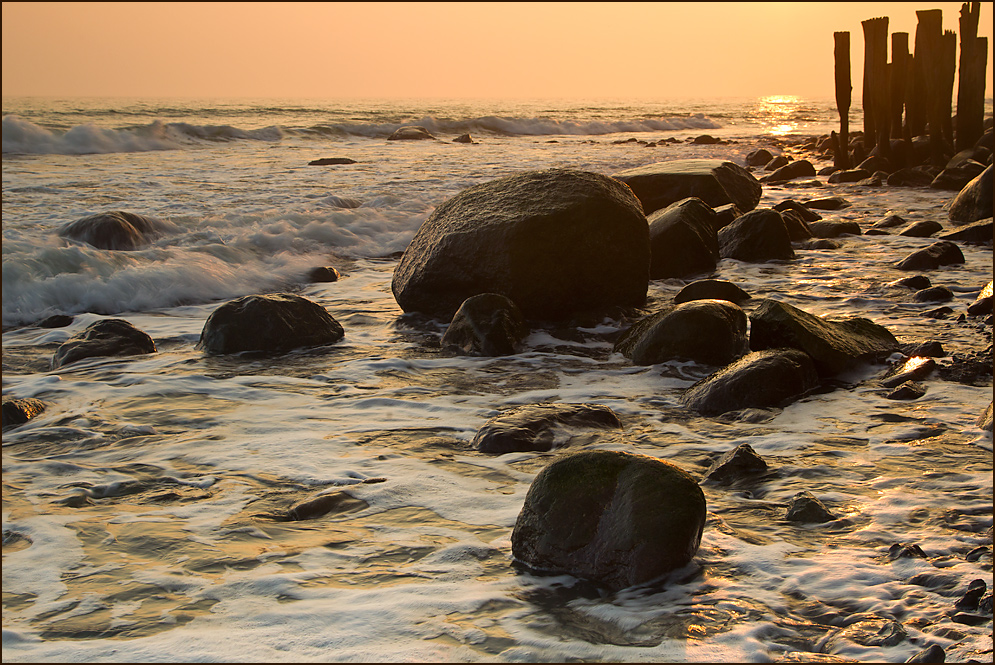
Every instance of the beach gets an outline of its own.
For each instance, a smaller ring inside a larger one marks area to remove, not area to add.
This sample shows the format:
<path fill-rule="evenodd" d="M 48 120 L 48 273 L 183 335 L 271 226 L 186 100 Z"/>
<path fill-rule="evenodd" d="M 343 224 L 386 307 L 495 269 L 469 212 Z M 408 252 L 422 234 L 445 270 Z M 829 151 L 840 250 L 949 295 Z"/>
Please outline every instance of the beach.
<path fill-rule="evenodd" d="M 3 100 L 3 396 L 44 402 L 44 412 L 3 432 L 3 661 L 456 662 L 487 661 L 763 662 L 822 659 L 903 662 L 935 643 L 951 662 L 992 661 L 991 612 L 956 608 L 977 578 L 992 588 L 992 434 L 977 423 L 992 399 L 992 374 L 957 379 L 956 368 L 991 353 L 991 317 L 965 314 L 992 278 L 992 246 L 958 242 L 964 262 L 921 272 L 952 293 L 949 302 L 916 302 L 895 263 L 950 231 L 951 190 L 840 183 L 816 175 L 763 185 L 759 208 L 838 195 L 850 205 L 820 212 L 823 220 L 857 223 L 862 231 L 822 245 L 795 244 L 795 259 L 758 263 L 723 258 L 711 273 L 649 281 L 645 315 L 665 307 L 689 282 L 709 278 L 733 282 L 752 296 L 741 305 L 747 315 L 769 298 L 831 320 L 862 316 L 888 329 L 903 346 L 938 340 L 943 349 L 919 399 L 891 400 L 881 381 L 902 355 L 861 364 L 822 390 L 751 420 L 696 415 L 680 402 L 683 392 L 718 368 L 681 359 L 639 366 L 613 348 L 637 316 L 557 323 L 533 322 L 520 353 L 490 358 L 444 354 L 439 343 L 450 321 L 404 314 L 391 291 L 392 275 L 412 237 L 437 206 L 471 186 L 530 170 L 568 168 L 605 175 L 676 159 L 723 159 L 742 165 L 758 147 L 824 168 L 833 162 L 809 141 L 839 128 L 833 101 L 788 98 L 588 102 L 355 101 Z M 674 463 L 700 481 L 716 458 L 746 443 L 769 464 L 762 479 L 733 486 L 702 482 L 708 517 L 692 563 L 653 583 L 612 592 L 569 575 L 541 575 L 514 562 L 510 536 L 533 478 L 550 463 L 582 449 L 631 451 Z M 336 344 L 266 356 L 211 355 L 197 346 L 208 315 L 234 297 L 289 291 L 322 305 L 345 330 Z M 622 420 L 620 429 L 561 428 L 549 452 L 482 453 L 470 443 L 487 420 L 517 405 L 547 403 L 607 405 Z M 58 237 L 61 225 L 109 209 L 166 219 L 173 230 L 135 252 L 104 250 Z M 53 353 L 74 334 L 105 318 L 123 318 L 155 340 L 155 354 L 87 358 L 53 370 Z M 931 238 L 865 233 L 889 215 L 943 225 Z M 786 520 L 790 499 L 806 490 L 835 514 L 825 523 Z M 295 504 L 339 492 L 338 508 L 311 520 L 274 519 Z M 437 140 L 388 141 L 392 131 L 422 126 Z M 342 275 L 333 282 L 308 281 L 311 268 L 332 266 Z M 36 325 L 56 314 L 73 318 L 62 328 Z M 352 163 L 308 165 L 321 158 L 348 158 Z"/>

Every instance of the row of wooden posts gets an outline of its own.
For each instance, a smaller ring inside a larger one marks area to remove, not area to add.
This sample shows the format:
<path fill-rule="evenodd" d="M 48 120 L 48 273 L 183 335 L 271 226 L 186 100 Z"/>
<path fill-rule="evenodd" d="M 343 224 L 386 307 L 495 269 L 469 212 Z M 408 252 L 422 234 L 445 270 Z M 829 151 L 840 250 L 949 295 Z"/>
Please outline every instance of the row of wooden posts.
<path fill-rule="evenodd" d="M 914 44 L 914 55 L 909 53 L 909 33 L 897 32 L 891 35 L 892 61 L 888 62 L 888 17 L 871 18 L 862 22 L 865 45 L 862 98 L 864 125 L 862 142 L 865 154 L 876 154 L 887 159 L 891 159 L 891 139 L 903 139 L 910 144 L 912 138 L 929 132 L 931 159 L 940 167 L 955 152 L 973 147 L 984 131 L 984 99 L 988 51 L 987 38 L 977 36 L 980 12 L 980 2 L 963 3 L 960 14 L 960 57 L 955 132 L 951 106 L 956 66 L 956 33 L 942 30 L 942 9 L 917 10 L 918 21 Z M 840 135 L 833 136 L 836 168 L 851 168 L 849 152 L 849 111 L 851 103 L 850 52 L 850 32 L 834 32 L 835 77 L 836 99 L 841 121 Z"/>

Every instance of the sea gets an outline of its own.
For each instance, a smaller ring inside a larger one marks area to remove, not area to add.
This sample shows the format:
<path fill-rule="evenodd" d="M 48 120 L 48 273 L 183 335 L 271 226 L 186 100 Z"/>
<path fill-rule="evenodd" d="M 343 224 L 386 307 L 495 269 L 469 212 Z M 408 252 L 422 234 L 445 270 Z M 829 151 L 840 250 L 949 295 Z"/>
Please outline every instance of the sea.
<path fill-rule="evenodd" d="M 449 322 L 404 315 L 391 295 L 391 275 L 410 239 L 436 206 L 470 186 L 533 169 L 570 168 L 606 174 L 675 158 L 723 158 L 740 164 L 758 147 L 827 167 L 829 158 L 805 149 L 803 143 L 840 127 L 834 100 L 778 96 L 764 98 L 651 100 L 2 99 L 2 389 L 4 398 L 37 398 L 47 405 L 41 415 L 2 434 L 2 655 L 5 662 L 901 662 L 935 644 L 949 661 L 992 662 L 992 615 L 956 607 L 975 579 L 992 589 L 993 437 L 976 422 L 992 399 L 991 376 L 975 385 L 950 380 L 939 371 L 991 345 L 991 319 L 961 316 L 992 278 L 992 249 L 961 244 L 965 262 L 926 273 L 931 282 L 952 290 L 949 316 L 925 316 L 939 304 L 914 302 L 894 263 L 936 239 L 877 234 L 843 236 L 839 248 L 797 249 L 795 260 L 758 264 L 723 259 L 713 273 L 650 282 L 647 313 L 666 306 L 685 284 L 704 277 L 732 281 L 751 294 L 747 314 L 768 297 L 828 318 L 865 317 L 888 328 L 903 344 L 937 339 L 946 351 L 919 400 L 888 400 L 880 379 L 902 356 L 860 366 L 822 391 L 755 419 L 704 418 L 681 407 L 681 392 L 717 368 L 679 360 L 641 367 L 612 351 L 613 341 L 633 320 L 607 318 L 572 327 L 535 324 L 520 354 L 494 358 L 445 355 L 438 343 Z M 745 442 L 769 463 L 763 479 L 740 485 L 702 484 L 709 512 L 700 547 L 691 564 L 649 584 L 611 592 L 571 575 L 543 575 L 515 563 L 509 537 L 531 481 L 551 461 L 587 448 L 631 451 L 673 462 L 700 480 L 715 458 Z M 206 318 L 220 305 L 241 295 L 290 291 L 319 303 L 345 328 L 345 338 L 333 345 L 274 356 L 210 356 L 197 346 Z M 937 189 L 831 184 L 820 175 L 764 187 L 760 206 L 839 195 L 852 204 L 822 218 L 856 222 L 865 230 L 888 215 L 951 226 L 946 211 L 954 193 Z M 521 404 L 605 404 L 620 416 L 622 430 L 560 429 L 550 452 L 483 454 L 469 444 L 485 421 Z M 112 209 L 154 217 L 169 231 L 143 250 L 110 252 L 57 236 L 62 224 Z M 70 337 L 103 318 L 124 318 L 155 339 L 156 354 L 86 359 L 52 370 L 52 354 Z M 826 523 L 799 523 L 784 518 L 791 498 L 808 490 L 836 516 Z M 340 492 L 337 509 L 313 520 L 280 521 L 290 505 Z M 424 126 L 437 140 L 388 141 L 389 134 L 406 125 Z M 338 282 L 310 283 L 306 275 L 320 265 L 338 269 Z M 57 313 L 74 317 L 64 328 L 34 325 Z M 316 167 L 308 162 L 337 156 L 355 162 Z M 849 114 L 852 130 L 863 123 L 858 101 Z M 694 143 L 703 134 L 722 143 Z"/>

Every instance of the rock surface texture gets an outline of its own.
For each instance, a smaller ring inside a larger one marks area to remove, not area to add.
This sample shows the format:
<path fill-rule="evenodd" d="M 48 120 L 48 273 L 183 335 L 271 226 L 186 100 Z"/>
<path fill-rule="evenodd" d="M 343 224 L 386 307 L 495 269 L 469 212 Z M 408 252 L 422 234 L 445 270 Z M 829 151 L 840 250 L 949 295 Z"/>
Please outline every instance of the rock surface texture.
<path fill-rule="evenodd" d="M 320 305 L 303 297 L 284 293 L 246 296 L 228 302 L 217 308 L 207 319 L 202 331 L 199 344 L 209 353 L 222 354 L 249 352 L 282 353 L 298 348 L 331 344 L 340 340 L 344 334 L 343 327 Z"/>
<path fill-rule="evenodd" d="M 103 319 L 92 324 L 66 341 L 55 351 L 52 368 L 56 369 L 73 362 L 89 357 L 120 356 L 155 353 L 156 347 L 150 336 L 123 319 Z"/>

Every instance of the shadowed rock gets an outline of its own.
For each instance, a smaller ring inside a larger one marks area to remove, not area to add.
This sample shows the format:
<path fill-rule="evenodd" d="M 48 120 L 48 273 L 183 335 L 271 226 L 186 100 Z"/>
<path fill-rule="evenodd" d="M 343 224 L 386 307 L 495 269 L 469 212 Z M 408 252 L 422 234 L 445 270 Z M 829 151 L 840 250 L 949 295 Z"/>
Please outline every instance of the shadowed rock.
<path fill-rule="evenodd" d="M 716 215 L 713 209 L 695 196 L 674 203 L 664 209 L 657 211 L 648 216 L 651 251 L 650 279 L 659 279 L 713 271 L 719 258 L 714 219 Z"/>
<path fill-rule="evenodd" d="M 938 174 L 930 184 L 930 188 L 959 192 L 975 178 L 979 176 L 985 169 L 984 165 L 972 160 L 968 160 L 955 166 L 946 168 Z"/>
<path fill-rule="evenodd" d="M 951 300 L 955 297 L 953 293 L 949 288 L 942 286 L 933 286 L 928 288 L 920 290 L 913 294 L 913 300 L 916 302 L 946 302 Z"/>
<path fill-rule="evenodd" d="M 896 264 L 897 269 L 911 271 L 929 270 L 938 268 L 945 265 L 961 264 L 965 262 L 963 254 L 959 247 L 954 243 L 946 240 L 941 240 L 922 249 L 915 251 Z"/>
<path fill-rule="evenodd" d="M 729 301 L 739 305 L 747 300 L 751 299 L 751 296 L 738 286 L 727 281 L 707 279 L 693 282 L 683 287 L 673 300 L 675 304 L 699 300 L 712 299 Z"/>
<path fill-rule="evenodd" d="M 942 240 L 955 241 L 970 244 L 992 246 L 993 242 L 993 221 L 992 217 L 961 226 L 958 230 L 949 232 L 938 237 Z"/>
<path fill-rule="evenodd" d="M 798 493 L 792 498 L 785 518 L 789 521 L 813 523 L 821 523 L 837 519 L 837 517 L 830 512 L 823 503 L 810 492 L 804 491 Z"/>
<path fill-rule="evenodd" d="M 714 461 L 705 474 L 702 482 L 709 481 L 724 484 L 746 479 L 762 474 L 768 469 L 768 465 L 755 451 L 749 444 L 742 444 L 727 452 Z"/>
<path fill-rule="evenodd" d="M 771 349 L 751 353 L 692 385 L 681 397 L 682 404 L 703 415 L 713 416 L 739 409 L 781 407 L 805 395 L 819 385 L 819 378 L 814 365 L 808 355 L 798 349 Z"/>
<path fill-rule="evenodd" d="M 849 207 L 853 204 L 839 196 L 833 196 L 806 200 L 801 203 L 808 208 L 819 210 L 836 210 Z"/>
<path fill-rule="evenodd" d="M 918 382 L 909 380 L 902 383 L 889 392 L 886 396 L 887 399 L 908 401 L 918 399 L 925 395 L 927 391 L 926 387 L 922 384 Z"/>
<path fill-rule="evenodd" d="M 771 260 L 789 260 L 796 257 L 791 246 L 791 239 L 780 213 L 771 209 L 758 209 L 750 212 L 735 220 L 718 232 L 719 253 L 722 258 L 730 258 L 742 261 L 759 263 Z"/>
<path fill-rule="evenodd" d="M 993 282 L 989 280 L 989 283 L 980 291 L 978 296 L 974 302 L 966 309 L 969 316 L 982 316 L 993 313 Z"/>
<path fill-rule="evenodd" d="M 993 186 L 992 165 L 988 165 L 982 173 L 968 183 L 955 197 L 950 207 L 948 214 L 949 220 L 957 225 L 965 224 L 992 217 L 993 205 Z"/>
<path fill-rule="evenodd" d="M 626 330 L 614 345 L 614 350 L 631 359 L 634 363 L 642 365 L 654 364 L 674 359 L 687 359 L 711 365 L 724 365 L 747 352 L 746 315 L 738 305 L 725 300 L 708 299 L 685 302 L 645 317 Z"/>
<path fill-rule="evenodd" d="M 770 162 L 773 158 L 773 155 L 768 150 L 761 148 L 749 153 L 746 158 L 746 162 L 748 166 L 763 166 Z"/>
<path fill-rule="evenodd" d="M 750 348 L 756 350 L 775 348 L 794 348 L 805 352 L 812 358 L 820 376 L 833 376 L 899 347 L 897 340 L 887 329 L 865 318 L 855 317 L 840 321 L 830 321 L 781 302 L 765 299 L 749 317 L 751 323 Z"/>
<path fill-rule="evenodd" d="M 300 296 L 285 293 L 245 296 L 228 302 L 215 309 L 206 321 L 198 344 L 209 353 L 222 354 L 249 352 L 282 353 L 298 348 L 326 345 L 339 341 L 344 335 L 343 327 L 320 305 Z"/>
<path fill-rule="evenodd" d="M 57 233 L 61 237 L 84 242 L 101 249 L 130 251 L 143 248 L 153 240 L 167 232 L 176 230 L 175 225 L 162 220 L 122 211 L 112 211 L 88 216 L 61 226 Z"/>
<path fill-rule="evenodd" d="M 4 399 L 2 403 L 2 427 L 7 427 L 22 424 L 35 417 L 44 411 L 47 406 L 39 400 L 32 398 L 12 398 L 10 399 Z"/>
<path fill-rule="evenodd" d="M 703 493 L 691 476 L 675 465 L 652 457 L 608 450 L 591 450 L 556 460 L 538 474 L 530 487 L 512 533 L 512 553 L 519 562 L 539 571 L 572 575 L 598 583 L 615 590 L 651 581 L 690 562 L 699 546 L 706 515 L 706 505 Z"/>
<path fill-rule="evenodd" d="M 913 237 L 929 237 L 943 229 L 942 225 L 934 220 L 921 220 L 914 223 L 899 233 L 900 236 Z"/>
<path fill-rule="evenodd" d="M 92 324 L 66 341 L 56 350 L 53 360 L 53 370 L 87 357 L 120 356 L 155 353 L 156 349 L 151 337 L 123 319 L 103 319 Z"/>
<path fill-rule="evenodd" d="M 315 165 L 319 166 L 353 164 L 358 162 L 350 158 L 338 157 L 334 157 L 332 158 L 322 158 L 309 162 L 308 165 Z"/>
<path fill-rule="evenodd" d="M 489 293 L 473 296 L 464 301 L 455 314 L 440 342 L 443 351 L 465 355 L 486 356 L 510 355 L 518 352 L 522 342 L 529 332 L 529 327 L 517 305 L 504 295 Z"/>
<path fill-rule="evenodd" d="M 761 183 L 772 183 L 788 181 L 799 177 L 812 176 L 816 176 L 816 171 L 813 165 L 807 160 L 801 159 L 782 166 L 768 175 L 761 179 Z"/>
<path fill-rule="evenodd" d="M 648 224 L 637 199 L 623 183 L 599 174 L 562 169 L 551 169 L 510 176 L 473 186 L 438 206 L 418 230 L 395 269 L 391 287 L 396 300 L 405 312 L 419 312 L 450 321 L 463 300 L 481 293 L 500 293 L 515 302 L 526 317 L 550 321 L 605 306 L 642 306 L 646 300 L 650 260 Z"/>
<path fill-rule="evenodd" d="M 817 238 L 835 238 L 845 234 L 856 235 L 861 235 L 861 230 L 857 222 L 844 221 L 820 220 L 809 224 L 812 235 Z"/>
<path fill-rule="evenodd" d="M 987 408 L 976 421 L 976 425 L 983 430 L 991 432 L 993 429 L 993 404 L 991 400 Z"/>
<path fill-rule="evenodd" d="M 485 453 L 502 454 L 510 452 L 539 451 L 543 452 L 553 449 L 556 426 L 612 428 L 621 428 L 622 424 L 617 415 L 608 407 L 601 405 L 546 403 L 525 405 L 511 409 L 487 421 L 476 434 L 472 442 L 473 447 Z"/>
<path fill-rule="evenodd" d="M 802 220 L 807 223 L 813 222 L 822 219 L 821 215 L 809 208 L 791 199 L 787 199 L 773 206 L 772 209 L 782 213 L 789 210 L 794 211 L 799 214 Z"/>
<path fill-rule="evenodd" d="M 341 276 L 338 270 L 333 267 L 325 266 L 317 267 L 310 270 L 307 276 L 307 281 L 314 283 L 322 283 L 335 282 L 339 280 Z"/>
<path fill-rule="evenodd" d="M 417 140 L 434 139 L 436 138 L 423 127 L 419 126 L 403 126 L 394 131 L 386 140 Z"/>
<path fill-rule="evenodd" d="M 744 168 L 732 162 L 706 159 L 690 159 L 656 163 L 620 172 L 612 176 L 628 185 L 639 199 L 647 215 L 688 197 L 696 197 L 713 208 L 733 202 L 742 211 L 753 210 L 759 202 L 762 192 L 762 187 L 758 180 Z"/>

